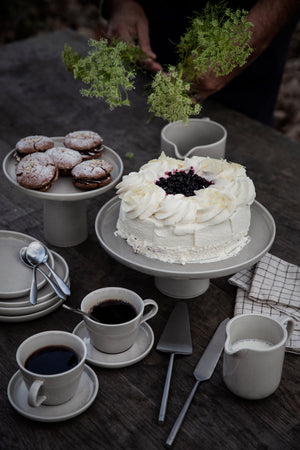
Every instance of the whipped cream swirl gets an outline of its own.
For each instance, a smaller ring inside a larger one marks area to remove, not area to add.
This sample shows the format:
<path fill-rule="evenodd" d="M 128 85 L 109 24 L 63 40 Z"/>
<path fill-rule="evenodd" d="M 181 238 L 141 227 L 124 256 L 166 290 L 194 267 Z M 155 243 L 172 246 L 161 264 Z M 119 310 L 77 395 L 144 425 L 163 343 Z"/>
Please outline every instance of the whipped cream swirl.
<path fill-rule="evenodd" d="M 121 182 L 116 186 L 118 195 L 122 200 L 122 208 L 131 219 L 137 218 L 143 220 L 150 218 L 154 220 L 157 225 L 179 225 L 196 224 L 206 226 L 220 223 L 231 217 L 240 207 L 252 204 L 255 198 L 255 189 L 252 181 L 246 174 L 245 168 L 238 164 L 206 157 L 195 157 L 179 160 L 169 157 L 162 153 L 159 158 L 150 161 L 141 167 L 139 172 L 133 172 L 124 176 Z M 188 171 L 192 168 L 194 173 L 212 182 L 207 188 L 196 191 L 194 196 L 187 197 L 182 194 L 168 194 L 160 187 L 155 184 L 160 177 L 166 177 L 168 172 L 179 171 Z"/>

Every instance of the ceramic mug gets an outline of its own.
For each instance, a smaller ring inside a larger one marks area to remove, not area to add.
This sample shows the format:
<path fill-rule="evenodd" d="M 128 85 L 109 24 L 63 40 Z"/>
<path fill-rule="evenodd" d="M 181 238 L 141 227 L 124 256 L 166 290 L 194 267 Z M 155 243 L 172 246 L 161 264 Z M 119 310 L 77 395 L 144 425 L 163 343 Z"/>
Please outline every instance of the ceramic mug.
<path fill-rule="evenodd" d="M 102 323 L 85 316 L 84 318 L 85 324 L 89 333 L 92 345 L 97 349 L 106 353 L 120 353 L 129 349 L 134 343 L 137 337 L 140 325 L 155 315 L 158 310 L 158 305 L 154 300 L 150 299 L 142 300 L 140 296 L 133 291 L 124 288 L 116 287 L 106 287 L 94 291 L 85 296 L 81 303 L 81 310 L 90 313 L 95 306 L 107 301 L 116 300 L 120 300 L 131 305 L 135 311 L 135 317 L 129 321 L 115 324 Z M 144 314 L 144 308 L 148 305 L 152 306 L 150 310 Z"/>
<path fill-rule="evenodd" d="M 286 343 L 294 328 L 294 322 L 291 318 L 283 317 L 277 320 L 273 319 L 268 316 L 257 314 L 243 314 L 236 316 L 228 322 L 226 329 L 227 335 L 224 348 L 223 367 L 223 378 L 225 383 L 229 390 L 240 397 L 247 399 L 261 399 L 270 395 L 276 390 L 280 383 L 284 359 Z"/>
<path fill-rule="evenodd" d="M 224 158 L 227 138 L 227 130 L 220 124 L 207 118 L 195 119 L 189 119 L 187 123 L 180 121 L 169 123 L 161 130 L 161 150 L 168 156 L 183 159 L 186 157 L 199 156 L 207 156 L 218 159 Z"/>
<path fill-rule="evenodd" d="M 35 407 L 42 405 L 58 405 L 66 402 L 72 398 L 75 394 L 82 374 L 87 353 L 87 349 L 85 343 L 78 337 L 72 333 L 56 330 L 36 334 L 26 339 L 19 347 L 16 354 L 16 360 L 28 390 L 28 402 L 30 406 Z M 62 372 L 50 374 L 40 374 L 32 371 L 25 367 L 28 362 L 28 358 L 38 351 L 46 351 L 50 347 L 54 347 L 60 349 L 66 347 L 76 354 L 76 360 L 77 364 L 69 370 Z"/>

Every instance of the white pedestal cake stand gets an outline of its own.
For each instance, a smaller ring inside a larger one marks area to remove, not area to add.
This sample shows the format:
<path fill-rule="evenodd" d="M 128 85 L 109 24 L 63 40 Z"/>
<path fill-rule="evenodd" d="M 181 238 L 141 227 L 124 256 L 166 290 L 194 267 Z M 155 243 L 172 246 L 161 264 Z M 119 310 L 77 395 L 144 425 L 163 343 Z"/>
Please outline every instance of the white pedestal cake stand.
<path fill-rule="evenodd" d="M 209 286 L 210 279 L 230 275 L 255 264 L 269 249 L 274 241 L 276 228 L 271 214 L 259 203 L 255 201 L 251 208 L 251 223 L 249 233 L 250 241 L 238 255 L 222 261 L 204 263 L 174 264 L 162 262 L 139 254 L 134 253 L 133 249 L 120 237 L 115 235 L 116 225 L 119 213 L 120 201 L 116 196 L 103 206 L 97 215 L 95 223 L 95 229 L 98 239 L 105 250 L 114 258 L 125 265 L 138 271 L 155 276 L 155 286 L 164 294 L 171 297 L 182 299 L 197 297 L 206 291 Z"/>
<path fill-rule="evenodd" d="M 104 151 L 99 159 L 103 159 L 109 162 L 113 165 L 112 180 L 109 184 L 101 188 L 92 190 L 84 191 L 77 188 L 73 185 L 71 176 L 60 176 L 53 186 L 47 192 L 41 192 L 25 188 L 21 186 L 17 183 L 15 172 L 16 162 L 13 156 L 14 150 L 7 154 L 3 162 L 3 171 L 8 180 L 19 190 L 27 195 L 43 200 L 44 208 L 44 231 L 45 239 L 51 244 L 60 247 L 69 247 L 77 245 L 86 240 L 88 235 L 87 214 L 87 200 L 100 195 L 114 187 L 121 177 L 123 172 L 123 163 L 120 157 L 113 150 L 108 147 L 104 146 Z M 54 137 L 55 145 L 59 146 L 63 145 L 63 137 Z"/>

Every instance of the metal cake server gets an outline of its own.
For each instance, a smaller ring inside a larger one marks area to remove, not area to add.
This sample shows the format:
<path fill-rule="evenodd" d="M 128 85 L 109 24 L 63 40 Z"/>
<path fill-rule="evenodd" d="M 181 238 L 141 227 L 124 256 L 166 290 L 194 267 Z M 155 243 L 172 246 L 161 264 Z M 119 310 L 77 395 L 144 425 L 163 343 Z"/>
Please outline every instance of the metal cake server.
<path fill-rule="evenodd" d="M 166 377 L 158 421 L 162 424 L 164 422 L 167 406 L 169 392 L 172 373 L 174 358 L 175 354 L 188 355 L 192 354 L 192 342 L 190 330 L 190 324 L 187 304 L 183 302 L 178 302 L 171 313 L 167 323 L 159 340 L 156 349 L 160 351 L 170 353 L 169 365 Z"/>
<path fill-rule="evenodd" d="M 219 325 L 207 347 L 201 357 L 193 373 L 196 380 L 195 384 L 180 413 L 175 422 L 166 442 L 166 446 L 171 446 L 178 432 L 197 389 L 200 382 L 208 380 L 211 378 L 224 347 L 226 332 L 226 326 L 230 318 L 225 318 Z"/>

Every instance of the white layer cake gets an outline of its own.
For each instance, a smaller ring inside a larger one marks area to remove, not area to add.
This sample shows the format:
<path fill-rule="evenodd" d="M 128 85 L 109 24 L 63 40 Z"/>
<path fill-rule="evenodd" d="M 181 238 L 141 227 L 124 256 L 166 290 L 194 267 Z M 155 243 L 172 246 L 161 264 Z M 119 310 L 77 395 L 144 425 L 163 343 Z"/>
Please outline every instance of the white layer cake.
<path fill-rule="evenodd" d="M 252 181 L 246 174 L 245 168 L 238 164 L 206 157 L 194 157 L 181 160 L 168 157 L 163 153 L 158 159 L 151 160 L 140 168 L 139 172 L 132 172 L 125 176 L 117 186 L 117 192 L 121 202 L 116 234 L 124 238 L 134 251 L 148 257 L 171 263 L 181 263 L 217 261 L 236 255 L 249 241 L 248 232 L 251 218 L 250 207 L 255 198 L 255 189 Z"/>

